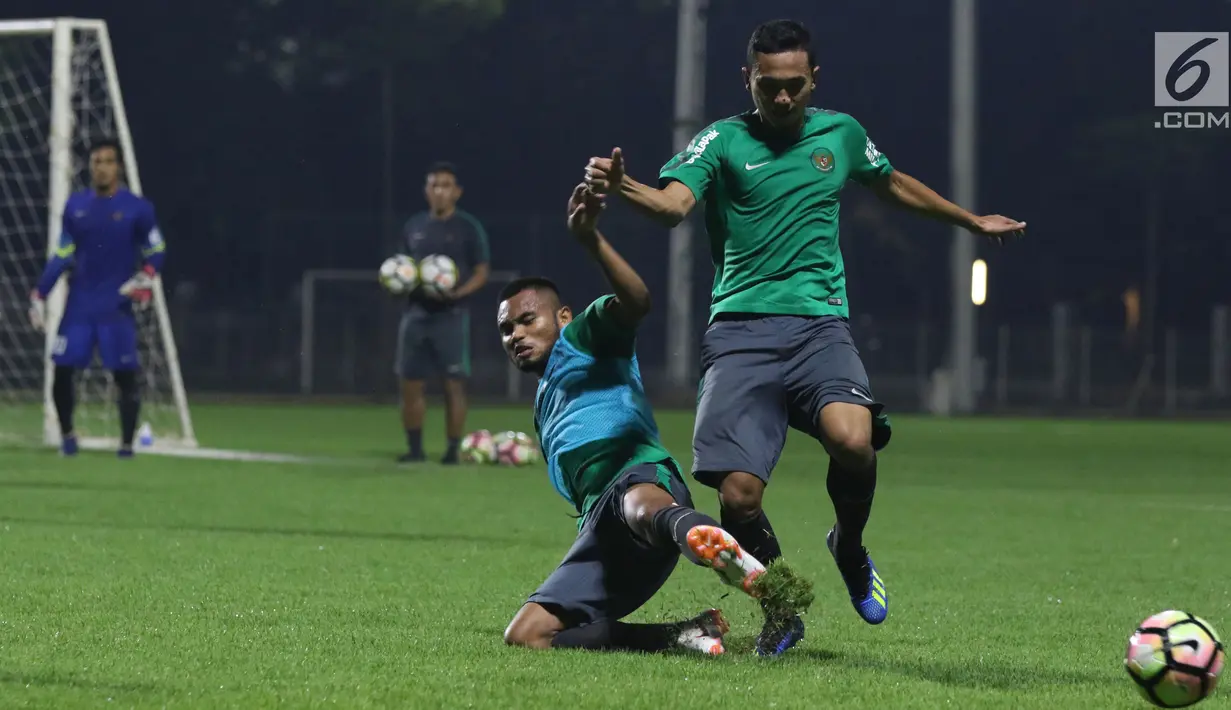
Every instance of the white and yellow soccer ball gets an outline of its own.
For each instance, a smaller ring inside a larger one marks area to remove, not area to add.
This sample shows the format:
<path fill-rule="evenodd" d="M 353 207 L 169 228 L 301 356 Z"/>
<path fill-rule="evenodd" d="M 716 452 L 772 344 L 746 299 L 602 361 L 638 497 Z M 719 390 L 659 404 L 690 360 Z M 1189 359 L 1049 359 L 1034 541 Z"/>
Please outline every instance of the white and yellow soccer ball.
<path fill-rule="evenodd" d="M 497 462 L 503 465 L 514 466 L 524 466 L 536 463 L 540 460 L 540 452 L 532 437 L 522 432 L 506 431 L 495 434 L 494 439 Z"/>
<path fill-rule="evenodd" d="M 418 286 L 420 277 L 418 267 L 412 258 L 403 254 L 397 254 L 386 259 L 380 267 L 378 278 L 381 285 L 389 293 L 395 295 L 406 295 L 412 291 Z"/>
<path fill-rule="evenodd" d="M 438 254 L 433 254 L 423 258 L 419 263 L 419 276 L 424 288 L 441 292 L 451 291 L 457 284 L 459 277 L 458 269 L 454 261 L 449 256 Z"/>
<path fill-rule="evenodd" d="M 460 457 L 464 462 L 479 464 L 490 464 L 495 462 L 497 458 L 496 442 L 492 434 L 489 430 L 484 429 L 469 433 L 461 440 L 459 452 Z"/>

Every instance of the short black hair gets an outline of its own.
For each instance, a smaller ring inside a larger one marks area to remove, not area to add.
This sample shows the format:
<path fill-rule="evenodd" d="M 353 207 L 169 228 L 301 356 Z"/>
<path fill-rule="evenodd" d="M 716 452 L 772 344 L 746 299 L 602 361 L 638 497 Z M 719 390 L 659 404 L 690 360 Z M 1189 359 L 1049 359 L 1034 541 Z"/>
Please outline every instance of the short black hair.
<path fill-rule="evenodd" d="M 560 290 L 554 282 L 544 277 L 538 276 L 528 276 L 515 279 L 506 285 L 500 292 L 497 303 L 505 301 L 521 292 L 526 290 L 549 291 L 555 295 L 558 301 L 560 297 Z"/>
<path fill-rule="evenodd" d="M 817 66 L 811 40 L 811 33 L 800 21 L 786 19 L 779 19 L 763 23 L 754 30 L 749 40 L 747 50 L 747 66 L 750 68 L 756 66 L 756 54 L 778 54 L 795 51 L 802 51 L 807 54 L 809 67 Z"/>
<path fill-rule="evenodd" d="M 89 148 L 89 152 L 91 155 L 95 152 L 102 149 L 110 148 L 114 150 L 117 160 L 122 165 L 124 161 L 123 151 L 120 143 L 115 137 L 106 136 L 95 139 L 91 142 Z"/>
<path fill-rule="evenodd" d="M 457 181 L 459 177 L 457 167 L 454 163 L 446 161 L 438 161 L 431 164 L 428 168 L 425 174 L 429 176 L 438 173 L 446 173 L 452 175 Z"/>

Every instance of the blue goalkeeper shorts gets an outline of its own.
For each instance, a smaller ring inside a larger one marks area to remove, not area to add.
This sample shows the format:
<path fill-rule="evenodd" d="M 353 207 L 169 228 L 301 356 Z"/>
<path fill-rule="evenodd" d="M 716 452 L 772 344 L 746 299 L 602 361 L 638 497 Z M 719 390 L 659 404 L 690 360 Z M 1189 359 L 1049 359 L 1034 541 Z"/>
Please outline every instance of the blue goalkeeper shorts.
<path fill-rule="evenodd" d="M 58 366 L 85 369 L 91 364 L 96 347 L 104 369 L 112 371 L 136 370 L 139 366 L 136 320 L 131 315 L 120 313 L 105 314 L 72 317 L 67 315 L 60 325 L 57 338 L 54 343 L 52 360 Z"/>

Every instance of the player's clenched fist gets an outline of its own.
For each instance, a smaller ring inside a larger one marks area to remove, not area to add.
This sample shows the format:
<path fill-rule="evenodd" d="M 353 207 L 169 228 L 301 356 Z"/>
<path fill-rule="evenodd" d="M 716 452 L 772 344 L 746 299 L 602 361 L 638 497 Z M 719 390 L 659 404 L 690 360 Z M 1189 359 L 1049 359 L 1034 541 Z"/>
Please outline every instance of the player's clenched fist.
<path fill-rule="evenodd" d="M 621 148 L 613 148 L 610 158 L 592 157 L 587 165 L 585 182 L 592 192 L 598 195 L 603 196 L 616 193 L 620 187 L 625 175 L 624 163 Z"/>
<path fill-rule="evenodd" d="M 604 204 L 599 196 L 590 191 L 585 184 L 578 184 L 572 192 L 567 209 L 568 217 L 567 222 L 569 230 L 578 237 L 589 237 L 595 234 L 598 218 L 604 208 Z"/>

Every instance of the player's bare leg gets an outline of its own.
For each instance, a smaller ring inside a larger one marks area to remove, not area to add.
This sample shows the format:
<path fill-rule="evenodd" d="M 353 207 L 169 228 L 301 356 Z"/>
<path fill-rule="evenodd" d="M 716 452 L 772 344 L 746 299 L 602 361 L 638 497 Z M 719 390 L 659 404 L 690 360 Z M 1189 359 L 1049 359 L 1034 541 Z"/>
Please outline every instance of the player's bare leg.
<path fill-rule="evenodd" d="M 872 443 L 872 416 L 870 410 L 861 405 L 835 401 L 822 408 L 819 419 L 822 442 L 831 457 L 827 480 L 827 487 L 836 513 L 837 523 L 827 536 L 827 544 L 837 564 L 856 611 L 869 624 L 880 624 L 887 616 L 887 590 L 863 543 L 862 536 L 870 515 L 877 479 L 877 458 Z"/>
<path fill-rule="evenodd" d="M 407 435 L 408 452 L 399 457 L 399 462 L 419 462 L 425 459 L 422 447 L 422 430 L 426 407 L 424 396 L 424 382 L 420 380 L 408 380 L 402 379 L 400 385 L 402 422 Z"/>
<path fill-rule="evenodd" d="M 461 379 L 445 379 L 444 384 L 446 411 L 446 418 L 447 450 L 441 462 L 447 464 L 455 464 L 459 462 L 458 451 L 463 435 L 468 406 L 465 388 L 465 381 Z"/>
<path fill-rule="evenodd" d="M 535 649 L 567 648 L 593 650 L 657 652 L 674 649 L 689 650 L 716 656 L 724 652 L 722 639 L 730 627 L 719 611 L 711 609 L 689 620 L 670 624 L 652 624 L 628 623 L 612 620 L 602 620 L 578 626 L 567 627 L 560 617 L 547 607 L 531 601 L 520 609 L 504 632 L 505 644 Z"/>
<path fill-rule="evenodd" d="M 781 547 L 762 506 L 765 484 L 761 478 L 750 473 L 737 471 L 725 474 L 719 487 L 722 527 L 733 535 L 750 554 L 767 565 L 782 556 Z M 766 613 L 765 623 L 757 639 L 756 652 L 763 656 L 777 656 L 797 644 L 804 636 L 804 625 L 797 613 L 783 617 L 764 606 Z"/>
<path fill-rule="evenodd" d="M 671 494 L 658 485 L 643 483 L 631 487 L 624 495 L 622 505 L 624 519 L 634 534 L 651 545 L 666 548 L 676 548 L 693 563 L 716 570 L 723 582 L 753 595 L 753 581 L 766 570 L 758 559 L 744 550 L 733 536 L 707 515 L 677 504 Z"/>
<path fill-rule="evenodd" d="M 52 393 L 61 433 L 61 453 L 66 456 L 75 456 L 78 452 L 78 443 L 74 428 L 75 390 L 75 368 L 56 365 L 54 371 Z"/>

